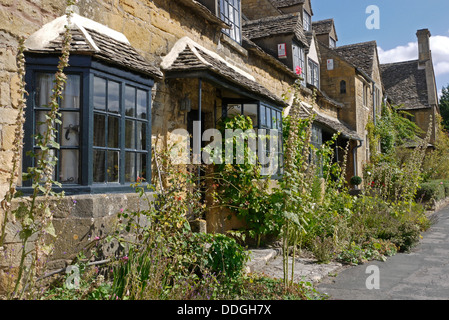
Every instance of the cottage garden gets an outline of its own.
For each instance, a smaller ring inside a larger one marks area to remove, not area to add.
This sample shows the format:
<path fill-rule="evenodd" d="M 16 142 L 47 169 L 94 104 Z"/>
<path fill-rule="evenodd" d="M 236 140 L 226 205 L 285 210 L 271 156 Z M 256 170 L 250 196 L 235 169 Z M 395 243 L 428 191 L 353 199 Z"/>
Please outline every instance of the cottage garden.
<path fill-rule="evenodd" d="M 6 215 L 1 227 L 0 244 L 2 259 L 19 260 L 19 266 L 9 268 L 4 279 L 5 299 L 132 300 L 155 299 L 326 299 L 307 282 L 293 283 L 294 268 L 289 269 L 288 258 L 297 256 L 306 251 L 313 254 L 318 263 L 327 263 L 333 260 L 355 265 L 374 259 L 383 260 L 399 252 L 407 252 L 419 241 L 421 233 L 430 227 L 431 222 L 426 212 L 428 204 L 449 195 L 449 183 L 445 163 L 449 150 L 449 139 L 442 127 L 435 151 L 427 151 L 430 131 L 423 140 L 417 126 L 393 106 L 384 105 L 381 117 L 375 125 L 371 122 L 368 126 L 370 145 L 378 145 L 361 177 L 353 177 L 349 185 L 344 177 L 346 161 L 339 163 L 332 162 L 337 136 L 317 149 L 311 142 L 313 115 L 303 120 L 294 107 L 300 105 L 299 82 L 292 87 L 295 97 L 291 114 L 283 119 L 284 156 L 283 175 L 273 187 L 261 171 L 261 166 L 246 159 L 243 164 L 219 164 L 200 169 L 207 173 L 198 180 L 198 166 L 185 167 L 171 163 L 169 154 L 154 152 L 153 156 L 158 165 L 155 181 L 148 183 L 141 178 L 132 186 L 147 204 L 147 210 L 131 211 L 124 208 L 117 214 L 115 228 L 108 234 L 90 239 L 90 243 L 73 260 L 70 268 L 50 272 L 46 265 L 55 249 L 52 242 L 58 236 L 52 223 L 52 213 L 49 203 L 50 197 L 65 197 L 51 190 L 56 181 L 52 181 L 55 160 L 47 147 L 59 148 L 55 140 L 60 116 L 58 103 L 66 78 L 64 72 L 69 56 L 70 32 L 66 32 L 64 44 L 50 106 L 52 111 L 46 116 L 47 132 L 36 137 L 42 153 L 30 155 L 37 158 L 37 165 L 24 174 L 24 178 L 33 180 L 34 193 L 17 207 L 11 205 L 14 197 L 20 197 L 13 188 L 22 148 L 25 99 L 23 46 L 19 51 L 17 62 L 21 80 L 20 88 L 23 98 L 20 102 L 17 123 L 14 164 L 10 179 L 10 191 L 2 202 Z M 209 234 L 193 230 L 191 217 L 202 218 L 206 211 L 203 191 L 213 198 L 213 205 L 228 209 L 246 224 L 246 229 L 230 231 L 225 234 Z M 277 242 L 282 247 L 284 266 L 284 279 L 272 279 L 262 275 L 244 273 L 249 250 Z M 7 221 L 17 221 L 20 225 L 21 248 L 12 249 L 5 245 Z M 222 129 L 253 129 L 251 118 L 241 115 L 221 121 Z M 121 244 L 113 257 L 105 257 L 101 249 L 113 242 Z M 414 149 L 402 147 L 411 140 L 418 144 Z M 241 141 L 234 137 L 234 145 Z"/>

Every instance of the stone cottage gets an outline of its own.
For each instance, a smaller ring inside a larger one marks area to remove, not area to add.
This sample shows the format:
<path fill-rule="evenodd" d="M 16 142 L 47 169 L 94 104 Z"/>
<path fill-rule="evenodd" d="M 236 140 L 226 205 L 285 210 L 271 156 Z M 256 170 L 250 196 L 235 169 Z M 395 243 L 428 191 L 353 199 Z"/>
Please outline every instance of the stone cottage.
<path fill-rule="evenodd" d="M 434 144 L 437 134 L 437 127 L 435 124 L 435 120 L 440 113 L 438 103 L 438 94 L 435 79 L 435 75 L 430 47 L 430 39 L 431 35 L 428 29 L 417 30 L 418 45 L 419 51 L 417 60 L 406 61 L 402 62 L 385 64 L 381 65 L 382 76 L 388 102 L 395 106 L 400 110 L 406 111 L 409 115 L 410 120 L 414 121 L 422 131 L 424 137 L 429 129 L 430 119 L 434 119 L 431 124 L 432 127 L 430 140 L 430 144 Z"/>
<path fill-rule="evenodd" d="M 333 21 L 312 22 L 313 13 L 311 0 L 80 0 L 70 25 L 73 39 L 67 85 L 61 105 L 62 121 L 57 139 L 62 148 L 54 151 L 59 158 L 54 179 L 60 183 L 67 196 L 54 212 L 54 224 L 63 237 L 57 238 L 68 251 L 55 253 L 55 266 L 77 253 L 90 236 L 102 235 L 120 209 L 127 207 L 133 209 L 143 206 L 130 184 L 142 177 L 149 181 L 157 170 L 152 165 L 152 156 L 157 152 L 183 137 L 178 133 L 183 130 L 192 134 L 193 155 L 198 154 L 203 142 L 198 139 L 205 130 L 215 128 L 221 118 L 238 114 L 248 115 L 258 129 L 281 130 L 280 119 L 289 112 L 291 97 L 288 90 L 299 77 L 295 71 L 298 66 L 303 71 L 301 112 L 305 115 L 316 113 L 312 142 L 318 146 L 338 132 L 342 133 L 337 145 L 343 147 L 350 142 L 348 177 L 359 174 L 368 158 L 370 146 L 366 145 L 366 125 L 369 119 L 376 119 L 382 97 L 382 84 L 375 42 L 336 47 L 338 39 Z M 28 93 L 22 171 L 33 165 L 33 159 L 26 155 L 27 151 L 39 152 L 32 135 L 46 129 L 39 125 L 48 110 L 47 104 L 61 43 L 61 34 L 68 23 L 65 17 L 66 0 L 15 0 L 0 3 L 0 143 L 0 200 L 8 190 L 8 180 L 11 164 L 18 96 L 16 57 L 19 37 L 26 38 L 26 80 Z M 207 216 L 207 232 L 222 232 L 236 226 L 236 221 L 226 219 L 227 212 L 211 212 Z M 14 224 L 8 224 L 8 245 L 19 245 Z M 18 180 L 15 187 L 25 194 L 30 193 L 30 182 Z M 336 161 L 341 161 L 341 151 L 336 153 Z M 277 155 L 282 164 L 282 152 Z"/>
<path fill-rule="evenodd" d="M 375 122 L 380 113 L 383 95 L 383 91 L 376 41 L 334 47 L 330 40 L 335 28 L 327 28 L 327 35 L 325 43 L 320 42 L 322 82 L 322 89 L 332 98 L 343 104 L 337 117 L 356 132 L 361 139 L 356 144 L 352 144 L 347 169 L 347 176 L 361 176 L 364 164 L 369 161 L 370 153 L 370 148 L 377 148 L 377 146 L 369 146 L 366 127 L 369 121 Z"/>
<path fill-rule="evenodd" d="M 80 0 L 70 25 L 72 38 L 67 85 L 61 103 L 62 121 L 57 139 L 62 148 L 53 151 L 59 158 L 53 179 L 60 182 L 66 197 L 54 212 L 54 226 L 63 236 L 58 238 L 60 248 L 67 247 L 67 252 L 55 252 L 55 266 L 72 256 L 93 236 L 102 235 L 121 208 L 138 208 L 143 205 L 130 185 L 139 177 L 150 181 L 154 170 L 151 164 L 153 151 L 164 147 L 179 138 L 176 133 L 179 129 L 192 130 L 195 123 L 200 123 L 200 134 L 210 128 L 214 128 L 221 117 L 241 113 L 251 117 L 256 127 L 279 130 L 283 111 L 288 104 L 281 97 L 298 78 L 296 73 L 242 34 L 245 3 L 233 0 L 209 1 L 181 0 L 177 1 L 105 0 Z M 11 151 L 17 112 L 17 67 L 15 62 L 19 36 L 26 38 L 26 88 L 29 94 L 27 101 L 24 147 L 21 172 L 33 165 L 33 159 L 26 155 L 28 151 L 39 152 L 32 135 L 44 131 L 41 122 L 48 110 L 47 104 L 65 25 L 69 25 L 65 15 L 65 1 L 43 1 L 38 4 L 32 1 L 12 1 L 0 4 L 0 17 L 5 22 L 0 28 L 0 86 L 1 90 L 0 125 L 1 130 L 0 161 L 0 197 L 4 196 L 8 187 L 8 173 L 11 169 Z M 223 231 L 231 228 L 224 214 L 219 213 L 208 218 L 208 232 Z M 15 238 L 17 227 L 9 223 L 7 245 L 20 245 L 19 239 Z M 18 180 L 15 187 L 26 195 L 31 191 L 31 182 Z M 198 152 L 201 142 L 194 140 L 193 146 Z M 268 0 L 264 3 L 278 11 Z"/>

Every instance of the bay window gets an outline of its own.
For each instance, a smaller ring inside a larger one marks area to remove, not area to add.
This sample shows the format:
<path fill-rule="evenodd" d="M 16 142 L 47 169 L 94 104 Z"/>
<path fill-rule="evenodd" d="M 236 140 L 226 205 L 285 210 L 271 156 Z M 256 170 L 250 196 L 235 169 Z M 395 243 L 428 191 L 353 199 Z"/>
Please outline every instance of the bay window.
<path fill-rule="evenodd" d="M 106 65 L 93 60 L 88 56 L 71 56 L 70 67 L 66 68 L 67 82 L 59 103 L 61 124 L 57 125 L 58 134 L 55 138 L 60 146 L 50 151 L 58 158 L 53 179 L 61 184 L 63 190 L 67 193 L 121 192 L 131 190 L 130 185 L 140 177 L 150 182 L 151 178 L 150 162 L 151 158 L 151 108 L 150 103 L 153 80 L 147 76 Z M 31 150 L 38 155 L 41 149 L 33 136 L 44 133 L 46 129 L 44 122 L 49 109 L 49 104 L 57 62 L 57 57 L 30 55 L 27 59 L 27 72 L 26 76 L 27 90 L 32 98 L 28 100 L 25 128 L 24 153 Z M 25 155 L 23 163 L 24 168 L 35 166 L 36 158 Z M 33 181 L 23 181 L 24 192 L 32 186 Z"/>

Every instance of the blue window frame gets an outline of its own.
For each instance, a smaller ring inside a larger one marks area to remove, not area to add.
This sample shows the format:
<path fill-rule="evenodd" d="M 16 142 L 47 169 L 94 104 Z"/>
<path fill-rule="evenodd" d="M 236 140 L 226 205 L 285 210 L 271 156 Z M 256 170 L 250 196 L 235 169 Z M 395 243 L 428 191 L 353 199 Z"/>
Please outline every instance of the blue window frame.
<path fill-rule="evenodd" d="M 53 179 L 61 183 L 66 194 L 81 193 L 132 192 L 130 185 L 139 177 L 151 182 L 151 90 L 155 81 L 146 75 L 104 64 L 87 56 L 71 55 L 69 63 L 70 67 L 65 69 L 68 79 L 60 104 L 61 120 L 62 124 L 58 126 L 57 142 L 61 145 L 59 149 L 53 149 L 58 160 Z M 44 132 L 43 121 L 48 110 L 48 99 L 51 93 L 58 56 L 30 54 L 26 58 L 26 89 L 30 94 L 26 114 L 23 169 L 34 165 L 35 158 L 25 155 L 29 151 L 40 152 L 33 136 Z M 24 193 L 30 190 L 32 181 L 24 181 L 22 189 Z"/>

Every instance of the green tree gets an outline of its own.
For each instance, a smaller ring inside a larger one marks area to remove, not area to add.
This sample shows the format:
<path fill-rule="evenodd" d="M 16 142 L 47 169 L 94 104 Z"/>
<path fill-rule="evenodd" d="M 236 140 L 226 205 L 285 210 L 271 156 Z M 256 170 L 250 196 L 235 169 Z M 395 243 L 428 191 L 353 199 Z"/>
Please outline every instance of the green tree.
<path fill-rule="evenodd" d="M 443 87 L 442 92 L 442 96 L 441 96 L 439 105 L 442 118 L 442 123 L 445 130 L 449 131 L 449 85 L 448 83 L 447 87 Z"/>

